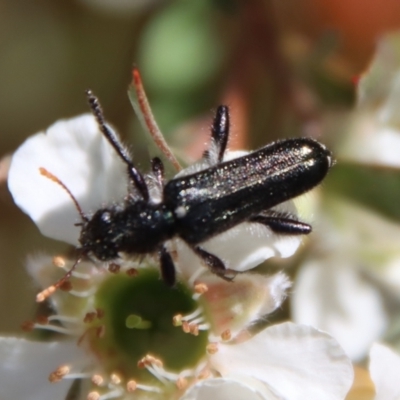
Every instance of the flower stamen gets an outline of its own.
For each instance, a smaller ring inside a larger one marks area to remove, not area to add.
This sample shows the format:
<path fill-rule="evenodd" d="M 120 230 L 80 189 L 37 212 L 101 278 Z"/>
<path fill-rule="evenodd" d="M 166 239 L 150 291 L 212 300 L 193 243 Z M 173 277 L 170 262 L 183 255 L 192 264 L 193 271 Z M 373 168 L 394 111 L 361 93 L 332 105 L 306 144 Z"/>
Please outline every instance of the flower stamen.
<path fill-rule="evenodd" d="M 103 386 L 104 384 L 104 379 L 100 374 L 96 374 L 92 376 L 91 380 L 94 385 L 99 386 Z"/>
<path fill-rule="evenodd" d="M 67 329 L 67 328 L 56 325 L 50 324 L 43 324 L 32 322 L 32 329 L 30 330 L 37 329 L 41 329 L 50 331 L 67 335 L 75 336 L 76 333 L 71 329 Z"/>
<path fill-rule="evenodd" d="M 218 351 L 218 343 L 209 343 L 206 348 L 207 353 L 211 355 L 216 354 Z"/>
<path fill-rule="evenodd" d="M 192 275 L 188 280 L 188 284 L 191 286 L 195 286 L 194 282 L 195 282 L 197 278 L 207 271 L 206 268 L 198 268 Z"/>
<path fill-rule="evenodd" d="M 231 339 L 232 335 L 231 331 L 228 329 L 224 331 L 221 334 L 221 339 L 224 341 L 229 341 Z"/>
<path fill-rule="evenodd" d="M 195 292 L 192 297 L 195 301 L 199 299 L 201 295 L 205 293 L 209 290 L 207 285 L 204 283 L 199 283 L 194 285 L 194 292 Z"/>
<path fill-rule="evenodd" d="M 202 316 L 203 311 L 201 307 L 199 307 L 192 313 L 185 316 L 181 314 L 176 314 L 173 318 L 173 325 L 179 327 L 177 326 L 182 326 L 183 332 L 191 334 L 198 337 L 199 331 L 209 330 L 211 326 L 207 323 L 203 323 L 205 320 L 203 314 Z"/>
<path fill-rule="evenodd" d="M 47 321 L 50 322 L 54 321 L 70 323 L 80 323 L 80 321 L 78 318 L 74 317 L 57 314 L 56 314 L 48 317 L 47 316 Z"/>
<path fill-rule="evenodd" d="M 51 383 L 57 382 L 63 379 L 70 371 L 70 367 L 67 365 L 63 365 L 59 367 L 54 371 L 50 374 L 48 378 Z"/>
<path fill-rule="evenodd" d="M 108 267 L 109 272 L 113 273 L 115 274 L 120 272 L 121 266 L 118 264 L 114 263 L 110 263 Z"/>
<path fill-rule="evenodd" d="M 87 397 L 87 400 L 106 400 L 121 397 L 123 394 L 123 390 L 121 389 L 116 389 L 112 390 L 107 393 L 100 395 L 99 392 L 95 391 L 90 392 Z"/>
<path fill-rule="evenodd" d="M 69 290 L 69 294 L 70 294 L 76 297 L 83 298 L 88 298 L 92 296 L 96 293 L 97 288 L 95 287 L 92 288 L 84 291 Z"/>

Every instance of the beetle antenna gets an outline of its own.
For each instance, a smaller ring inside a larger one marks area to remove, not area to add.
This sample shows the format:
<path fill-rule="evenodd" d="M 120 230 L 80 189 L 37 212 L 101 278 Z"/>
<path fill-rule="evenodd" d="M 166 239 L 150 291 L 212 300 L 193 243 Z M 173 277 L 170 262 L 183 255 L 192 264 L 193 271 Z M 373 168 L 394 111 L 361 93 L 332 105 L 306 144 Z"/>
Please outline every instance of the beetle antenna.
<path fill-rule="evenodd" d="M 37 302 L 42 302 L 48 298 L 70 278 L 77 265 L 82 261 L 82 257 L 79 257 L 75 262 L 68 272 L 61 278 L 58 281 L 44 289 L 44 290 L 37 294 L 36 299 Z"/>
<path fill-rule="evenodd" d="M 75 197 L 65 184 L 57 177 L 51 173 L 46 169 L 40 166 L 39 170 L 41 174 L 42 175 L 61 186 L 68 194 L 72 200 L 82 220 L 83 221 L 87 222 L 88 220 L 87 216 L 85 215 L 76 198 Z"/>
<path fill-rule="evenodd" d="M 122 146 L 115 133 L 107 126 L 101 106 L 97 98 L 91 90 L 86 90 L 86 93 L 89 105 L 101 131 L 106 138 L 115 150 L 124 163 L 128 166 L 128 173 L 134 184 L 139 191 L 145 201 L 149 201 L 149 192 L 146 183 L 142 174 L 138 171 L 134 165 L 130 155 L 126 149 Z"/>

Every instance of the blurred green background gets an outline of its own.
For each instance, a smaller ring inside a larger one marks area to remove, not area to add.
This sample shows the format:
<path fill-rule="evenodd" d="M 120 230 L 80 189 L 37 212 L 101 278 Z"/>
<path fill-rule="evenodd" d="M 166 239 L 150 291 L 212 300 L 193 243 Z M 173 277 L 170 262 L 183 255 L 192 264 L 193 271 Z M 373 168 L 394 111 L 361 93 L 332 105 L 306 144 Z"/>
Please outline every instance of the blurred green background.
<path fill-rule="evenodd" d="M 355 79 L 368 64 L 379 34 L 400 26 L 400 1 L 363 1 L 289 0 L 285 2 L 268 0 L 74 0 L 0 0 L 0 150 L 3 160 L 1 165 L 0 252 L 0 332 L 19 332 L 19 326 L 24 320 L 31 319 L 36 307 L 34 300 L 37 291 L 24 269 L 26 255 L 37 252 L 56 253 L 63 249 L 63 245 L 42 237 L 33 223 L 14 206 L 5 182 L 8 155 L 28 136 L 44 129 L 58 119 L 70 117 L 88 111 L 84 90 L 90 87 L 100 99 L 107 118 L 118 130 L 131 147 L 136 159 L 145 166 L 146 156 L 145 147 L 141 141 L 141 129 L 134 115 L 126 93 L 133 63 L 140 68 L 146 89 L 157 120 L 166 137 L 179 154 L 186 154 L 189 160 L 198 157 L 208 137 L 213 110 L 221 103 L 229 104 L 232 115 L 232 147 L 255 148 L 279 137 L 298 136 L 313 136 L 334 147 L 341 130 L 344 116 L 353 108 Z"/>

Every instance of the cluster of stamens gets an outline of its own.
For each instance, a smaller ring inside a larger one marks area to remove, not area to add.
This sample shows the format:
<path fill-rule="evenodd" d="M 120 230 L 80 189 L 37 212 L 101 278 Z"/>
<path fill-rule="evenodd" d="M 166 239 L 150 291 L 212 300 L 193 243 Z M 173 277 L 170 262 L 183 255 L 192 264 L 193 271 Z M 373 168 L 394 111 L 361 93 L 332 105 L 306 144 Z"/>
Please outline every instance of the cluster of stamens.
<path fill-rule="evenodd" d="M 129 378 L 116 373 L 103 373 L 107 368 L 106 364 L 102 374 L 97 371 L 87 372 L 87 366 L 83 367 L 84 372 L 77 366 L 63 365 L 59 367 L 49 375 L 49 382 L 57 382 L 68 379 L 90 379 L 94 387 L 87 395 L 87 400 L 105 400 L 123 397 L 127 394 L 139 390 L 156 393 L 172 393 L 177 390 L 182 391 L 200 380 L 207 379 L 212 373 L 207 365 L 206 359 L 200 361 L 196 368 L 183 369 L 177 373 L 166 369 L 161 359 L 154 356 L 149 353 L 137 361 L 137 368 L 146 370 L 153 378 L 146 378 L 146 382 L 139 382 L 134 378 Z M 105 311 L 101 308 L 95 306 L 93 300 L 99 287 L 98 282 L 102 282 L 102 278 L 97 282 L 95 276 L 107 277 L 107 273 L 98 274 L 98 269 L 80 269 L 71 271 L 65 259 L 61 257 L 55 257 L 52 262 L 54 266 L 70 273 L 73 283 L 79 290 L 73 288 L 69 281 L 65 281 L 60 287 L 50 286 L 37 296 L 47 297 L 57 289 L 67 289 L 68 293 L 82 301 L 86 298 L 85 307 L 89 310 L 80 316 L 56 315 L 38 317 L 35 321 L 31 321 L 24 324 L 25 330 L 42 329 L 73 336 L 77 338 L 77 345 L 93 350 L 96 355 L 101 342 L 95 342 L 104 338 L 106 333 Z M 191 286 L 193 291 L 190 295 L 197 305 L 195 310 L 187 314 L 179 313 L 174 315 L 171 322 L 173 326 L 182 328 L 182 332 L 198 337 L 201 332 L 210 331 L 211 326 L 205 315 L 203 307 L 198 301 L 209 289 L 205 283 L 196 283 Z M 138 313 L 133 312 L 125 317 L 125 324 L 127 329 L 145 330 L 152 328 L 152 322 L 147 320 Z M 204 350 L 209 355 L 215 354 L 218 350 L 218 343 L 230 340 L 231 336 L 229 331 L 225 331 L 217 338 L 212 338 L 212 333 L 208 332 Z M 108 264 L 108 270 L 112 275 L 119 274 L 122 268 L 117 264 Z M 136 268 L 125 268 L 124 272 L 130 277 L 141 276 Z"/>

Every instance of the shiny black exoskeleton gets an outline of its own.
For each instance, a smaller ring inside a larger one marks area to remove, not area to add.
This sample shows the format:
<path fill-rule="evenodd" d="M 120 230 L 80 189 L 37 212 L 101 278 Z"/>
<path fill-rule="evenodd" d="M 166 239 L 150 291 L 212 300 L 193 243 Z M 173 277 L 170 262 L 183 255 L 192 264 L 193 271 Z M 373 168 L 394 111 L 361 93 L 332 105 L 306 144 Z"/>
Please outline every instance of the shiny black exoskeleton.
<path fill-rule="evenodd" d="M 262 224 L 279 234 L 299 235 L 311 233 L 311 225 L 298 221 L 295 217 L 270 210 L 274 206 L 307 192 L 322 181 L 332 164 L 331 154 L 324 146 L 312 139 L 304 138 L 281 140 L 241 157 L 223 162 L 229 134 L 229 112 L 226 106 L 219 106 L 213 123 L 211 147 L 204 155 L 209 167 L 198 172 L 175 178 L 164 184 L 163 167 L 161 160 L 157 158 L 152 160 L 153 175 L 160 185 L 160 200 L 151 199 L 149 188 L 143 176 L 134 166 L 130 156 L 113 132 L 106 125 L 97 99 L 89 92 L 88 96 L 92 109 L 102 131 L 127 166 L 128 174 L 139 197 L 132 198 L 122 207 L 112 206 L 101 209 L 83 221 L 80 239 L 82 254 L 92 256 L 103 261 L 115 260 L 121 252 L 132 255 L 159 254 L 162 277 L 168 285 L 173 286 L 176 279 L 173 261 L 164 244 L 169 239 L 179 237 L 194 251 L 213 272 L 226 279 L 230 279 L 234 272 L 227 269 L 219 257 L 206 251 L 200 246 L 203 242 L 243 222 L 252 222 Z"/>

